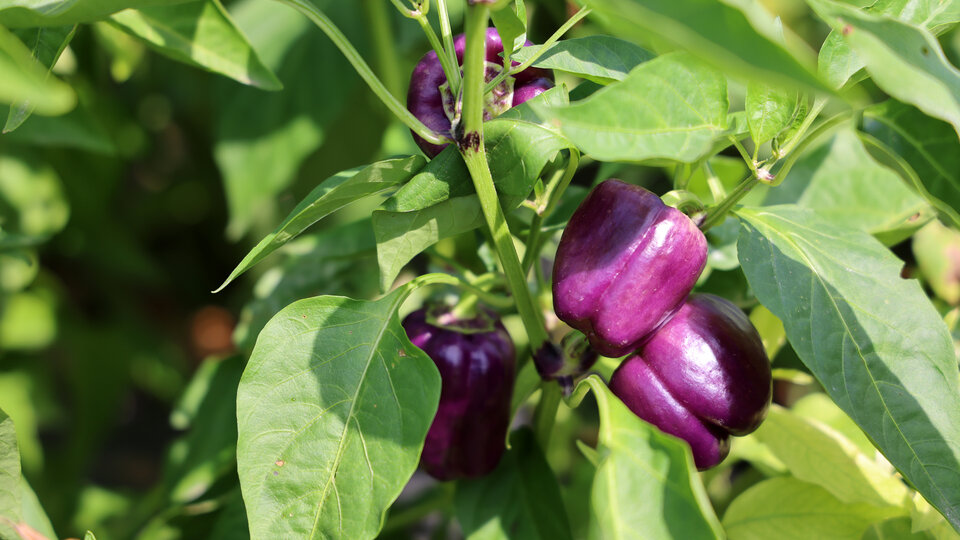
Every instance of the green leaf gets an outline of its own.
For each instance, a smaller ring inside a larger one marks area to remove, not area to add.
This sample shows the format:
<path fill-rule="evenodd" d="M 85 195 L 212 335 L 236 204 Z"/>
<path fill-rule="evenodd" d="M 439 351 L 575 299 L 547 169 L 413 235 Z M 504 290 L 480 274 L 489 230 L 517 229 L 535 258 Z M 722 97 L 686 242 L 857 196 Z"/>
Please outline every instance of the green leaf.
<path fill-rule="evenodd" d="M 86 531 L 86 532 L 84 536 L 84 540 L 96 540 L 94 533 L 90 531 Z"/>
<path fill-rule="evenodd" d="M 807 395 L 795 402 L 791 409 L 791 413 L 825 425 L 840 433 L 848 440 L 854 443 L 864 455 L 875 457 L 878 453 L 877 449 L 855 422 L 834 403 L 826 393 L 816 392 Z"/>
<path fill-rule="evenodd" d="M 922 185 L 917 187 L 927 196 L 944 203 L 956 211 L 960 211 L 960 142 L 953 128 L 948 124 L 927 116 L 915 108 L 892 100 L 864 110 L 864 130 L 891 151 L 906 161 Z"/>
<path fill-rule="evenodd" d="M 724 133 L 727 126 L 726 116 L 728 107 L 726 81 L 723 75 L 685 53 L 673 53 L 656 58 L 638 66 L 622 81 L 609 85 L 583 100 L 564 107 L 532 106 L 538 114 L 557 128 L 587 154 L 598 160 L 639 162 L 647 159 L 664 158 L 691 163 L 709 152 L 715 140 Z"/>
<path fill-rule="evenodd" d="M 761 80 L 788 87 L 800 86 L 811 90 L 827 90 L 825 86 L 808 66 L 813 66 L 813 54 L 796 39 L 790 41 L 791 47 L 784 46 L 775 19 L 757 3 L 744 1 L 688 0 L 681 2 L 673 0 L 580 0 L 593 9 L 592 16 L 617 35 L 638 43 L 647 43 L 653 36 L 688 51 L 721 70 L 739 75 L 749 80 Z"/>
<path fill-rule="evenodd" d="M 190 431 L 171 445 L 165 473 L 169 496 L 173 501 L 183 503 L 195 500 L 209 490 L 215 481 L 234 470 L 236 459 L 237 426 L 235 421 L 237 388 L 244 365 L 244 357 L 237 355 L 221 360 L 206 360 L 198 369 L 195 379 L 200 376 L 201 389 L 196 388 L 193 381 L 188 389 L 202 394 L 194 405 L 195 411 L 190 423 Z"/>
<path fill-rule="evenodd" d="M 572 407 L 577 405 L 589 389 L 593 392 L 600 413 L 600 427 L 597 451 L 600 460 L 593 483 L 591 497 L 590 539 L 612 538 L 663 539 L 686 538 L 723 538 L 723 534 L 695 468 L 688 444 L 674 437 L 664 434 L 632 413 L 603 383 L 595 374 L 580 382 L 571 399 Z"/>
<path fill-rule="evenodd" d="M 913 532 L 911 521 L 909 517 L 898 517 L 872 524 L 862 536 L 860 540 L 887 540 L 891 539 L 902 540 L 935 540 L 933 536 L 924 531 Z"/>
<path fill-rule="evenodd" d="M 20 455 L 18 450 L 16 434 L 13 422 L 4 411 L 0 409 L 0 518 L 5 518 L 14 524 L 20 523 L 22 514 L 20 485 L 21 475 Z M 4 519 L 0 519 L 0 537 L 16 537 L 11 534 L 9 525 Z"/>
<path fill-rule="evenodd" d="M 960 526 L 960 392 L 952 340 L 943 322 L 917 282 L 900 278 L 902 262 L 867 233 L 838 227 L 807 210 L 787 205 L 738 211 L 742 221 L 738 252 L 744 272 L 758 299 L 783 321 L 791 346 L 837 404 L 857 423 L 902 475 L 954 524 Z"/>
<path fill-rule="evenodd" d="M 218 110 L 214 136 L 214 158 L 223 176 L 229 212 L 228 236 L 238 239 L 253 223 L 266 224 L 272 222 L 276 196 L 292 184 L 304 160 L 328 140 L 335 120 L 344 113 L 344 106 L 360 79 L 331 41 L 295 10 L 260 0 L 243 0 L 232 5 L 232 14 L 237 25 L 246 34 L 263 61 L 284 84 L 284 91 L 266 94 L 257 88 L 240 86 L 224 80 L 219 86 Z M 359 2 L 325 2 L 325 13 L 338 23 L 345 34 L 353 40 L 358 37 Z M 369 160 L 366 156 L 325 169 L 332 172 Z M 355 125 L 361 118 L 352 110 L 349 125 Z M 362 141 L 352 140 L 351 145 L 357 146 Z"/>
<path fill-rule="evenodd" d="M 889 244 L 895 244 L 909 236 L 934 215 L 925 200 L 912 191 L 897 174 L 874 161 L 852 129 L 844 129 L 801 157 L 790 171 L 789 180 L 776 189 L 771 190 L 764 201 L 765 205 L 793 203 L 814 210 L 837 226 L 869 232 Z"/>
<path fill-rule="evenodd" d="M 767 480 L 755 485 L 733 500 L 723 517 L 723 525 L 730 540 L 751 539 L 806 540 L 814 537 L 820 540 L 840 540 L 859 539 L 871 524 L 889 517 L 889 510 L 861 503 L 847 504 L 837 499 L 821 487 L 790 477 L 780 477 Z"/>
<path fill-rule="evenodd" d="M 745 101 L 747 120 L 751 135 L 754 141 L 758 145 L 771 140 L 792 123 L 798 99 L 797 92 L 771 86 L 751 80 L 747 86 Z"/>
<path fill-rule="evenodd" d="M 910 494 L 906 486 L 888 470 L 863 453 L 851 442 L 838 432 L 821 423 L 798 416 L 787 410 L 775 405 L 770 410 L 766 419 L 754 434 L 757 439 L 766 445 L 797 479 L 823 487 L 839 500 L 845 503 L 865 503 L 880 507 L 897 507 L 901 513 L 907 514 Z"/>
<path fill-rule="evenodd" d="M 29 145 L 74 148 L 99 154 L 113 156 L 117 154 L 118 150 L 111 136 L 102 125 L 102 116 L 86 103 L 80 102 L 77 107 L 64 115 L 47 117 L 47 116 L 32 115 L 14 130 L 3 134 L 5 140 Z M 16 114 L 12 107 L 5 116 L 4 112 L 9 108 L 0 106 L 0 118 L 8 115 L 8 123 Z"/>
<path fill-rule="evenodd" d="M 807 0 L 814 10 L 842 35 L 845 43 L 852 49 L 863 63 L 875 83 L 888 94 L 899 100 L 916 106 L 928 114 L 951 123 L 960 135 L 960 72 L 950 64 L 936 38 L 928 30 L 904 22 L 866 14 L 854 8 L 827 0 Z"/>
<path fill-rule="evenodd" d="M 572 538 L 557 480 L 530 430 L 522 429 L 511 434 L 511 449 L 507 451 L 494 471 L 479 479 L 458 481 L 456 492 L 456 514 L 467 540 L 486 540 L 514 538 L 549 540 L 563 540 Z"/>
<path fill-rule="evenodd" d="M 76 31 L 76 26 L 68 26 L 19 30 L 14 32 L 27 46 L 36 60 L 45 68 L 48 76 L 57 60 L 73 38 Z M 2 131 L 6 134 L 15 130 L 29 117 L 35 107 L 29 99 L 12 104 Z"/>
<path fill-rule="evenodd" d="M 566 72 L 602 84 L 608 84 L 614 81 L 623 80 L 633 68 L 653 58 L 653 54 L 631 42 L 605 35 L 596 35 L 559 41 L 553 44 L 534 62 L 533 66 Z M 541 46 L 523 47 L 512 56 L 515 61 L 524 62 L 539 50 Z"/>
<path fill-rule="evenodd" d="M 508 6 L 501 9 L 495 10 L 491 12 L 491 18 L 495 25 L 501 38 L 504 50 L 503 53 L 504 59 L 511 58 L 514 52 L 523 46 L 526 39 L 526 19 Z M 522 2 L 519 2 L 519 6 L 523 6 Z"/>
<path fill-rule="evenodd" d="M 383 191 L 409 179 L 427 164 L 422 156 L 410 156 L 405 158 L 399 158 L 387 160 L 341 172 L 324 181 L 310 192 L 304 200 L 299 203 L 273 233 L 269 234 L 250 251 L 215 292 L 220 291 L 244 272 L 286 243 L 323 218 L 352 202 Z"/>
<path fill-rule="evenodd" d="M 0 213 L 0 219 L 9 230 L 19 232 L 29 237 L 47 237 L 61 230 L 66 224 L 70 211 L 59 177 L 53 168 L 25 152 L 10 154 L 0 153 Z"/>
<path fill-rule="evenodd" d="M 10 31 L 0 26 L 0 73 L 4 73 L 0 80 L 0 103 L 21 104 L 28 102 L 38 114 L 51 115 L 64 114 L 76 105 L 76 95 L 68 85 L 48 74 L 47 70 L 33 57 L 30 50 Z"/>
<path fill-rule="evenodd" d="M 53 527 L 36 494 L 24 477 L 21 476 L 20 485 L 22 504 L 22 520 L 24 524 L 47 539 L 56 539 L 57 537 Z"/>
<path fill-rule="evenodd" d="M 440 392 L 440 377 L 432 360 L 409 342 L 397 318 L 397 309 L 409 293 L 407 288 L 401 288 L 374 302 L 327 296 L 301 300 L 280 311 L 262 331 L 240 383 L 237 397 L 239 438 L 237 454 L 239 474 L 253 538 L 373 538 L 381 528 L 385 513 L 415 470 L 426 433 L 434 415 Z"/>
<path fill-rule="evenodd" d="M 387 291 L 404 265 L 420 252 L 442 239 L 472 230 L 484 224 L 482 211 L 467 169 L 456 149 L 451 146 L 436 157 L 416 176 L 373 213 L 374 234 L 377 240 L 377 252 L 381 275 L 381 288 Z M 484 124 L 485 145 L 492 174 L 504 211 L 512 210 L 526 198 L 544 167 L 561 150 L 570 146 L 569 142 L 554 132 L 537 124 L 506 118 L 498 118 Z"/>
<path fill-rule="evenodd" d="M 187 2 L 192 0 L 5 0 L 0 7 L 0 24 L 9 28 L 59 26 L 90 22 L 104 19 L 111 14 L 126 9 Z"/>
<path fill-rule="evenodd" d="M 298 299 L 324 294 L 343 294 L 363 298 L 373 297 L 378 291 L 378 273 L 375 260 L 376 243 L 370 218 L 326 229 L 317 234 L 306 236 L 288 244 L 283 251 L 286 256 L 283 262 L 268 271 L 256 282 L 251 300 L 245 305 L 233 337 L 238 347 L 246 351 L 251 350 L 259 333 L 269 320 L 283 308 Z"/>
<path fill-rule="evenodd" d="M 206 0 L 199 2 L 193 2 L 121 11 L 111 16 L 110 21 L 114 26 L 140 38 L 159 52 L 176 60 L 229 77 L 239 82 L 268 90 L 280 90 L 283 86 L 270 69 L 263 65 L 256 52 L 242 32 L 236 27 L 219 0 Z"/>
<path fill-rule="evenodd" d="M 928 29 L 938 34 L 960 21 L 960 8 L 956 2 L 935 0 L 879 0 L 864 10 L 869 13 L 908 22 Z M 842 87 L 857 73 L 866 66 L 844 40 L 841 32 L 834 30 L 828 36 L 821 48 L 818 61 L 820 73 L 834 89 Z"/>

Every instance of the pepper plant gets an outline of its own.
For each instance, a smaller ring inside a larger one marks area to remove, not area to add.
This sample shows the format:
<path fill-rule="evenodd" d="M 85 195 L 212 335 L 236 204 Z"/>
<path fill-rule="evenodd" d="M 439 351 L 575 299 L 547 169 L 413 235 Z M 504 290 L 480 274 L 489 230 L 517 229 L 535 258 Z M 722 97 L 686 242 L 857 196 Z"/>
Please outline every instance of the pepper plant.
<path fill-rule="evenodd" d="M 117 531 L 141 538 L 402 538 L 410 536 L 485 538 L 958 538 L 960 529 L 960 373 L 957 359 L 960 261 L 960 0 L 737 2 L 710 0 L 244 0 L 0 2 L 0 102 L 8 104 L 0 160 L 0 300 L 16 299 L 33 281 L 37 250 L 65 224 L 37 227 L 29 219 L 51 208 L 19 195 L 20 162 L 43 157 L 51 135 L 82 129 L 72 145 L 89 144 L 90 91 L 61 67 L 76 34 L 94 30 L 118 81 L 134 44 L 251 87 L 205 103 L 220 112 L 211 155 L 225 181 L 230 240 L 254 240 L 210 302 L 258 276 L 233 335 L 235 354 L 203 363 L 174 409 L 193 430 L 170 446 L 165 483 L 150 496 L 145 518 Z M 13 421 L 0 411 L 0 537 L 56 536 L 22 470 Z M 362 145 L 369 118 L 379 118 L 371 151 L 355 162 L 345 147 Z M 367 103 L 336 86 L 357 74 Z M 306 196 L 290 198 L 299 168 L 325 174 L 303 175 Z M 95 529 L 99 522 L 74 519 L 68 526 Z M 321 44 L 298 50 L 293 35 Z M 57 117 L 72 121 L 42 131 Z M 324 165 L 305 168 L 319 154 Z"/>

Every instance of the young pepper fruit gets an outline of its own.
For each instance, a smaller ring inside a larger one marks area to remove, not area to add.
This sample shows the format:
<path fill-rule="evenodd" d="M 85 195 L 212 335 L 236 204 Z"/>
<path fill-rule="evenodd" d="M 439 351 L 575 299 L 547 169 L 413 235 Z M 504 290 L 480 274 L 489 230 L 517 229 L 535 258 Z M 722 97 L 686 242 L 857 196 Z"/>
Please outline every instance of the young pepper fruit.
<path fill-rule="evenodd" d="M 441 394 L 437 412 L 427 434 L 420 463 L 430 475 L 442 481 L 482 476 L 494 470 L 504 452 L 506 435 L 510 420 L 510 408 L 515 376 L 515 349 L 509 334 L 495 314 L 483 310 L 474 319 L 459 319 L 443 309 L 417 310 L 406 317 L 402 324 L 411 342 L 433 359 L 441 375 Z"/>
<path fill-rule="evenodd" d="M 555 312 L 560 319 L 587 335 L 593 348 L 606 357 L 620 357 L 634 350 L 678 310 L 694 286 L 706 263 L 707 243 L 703 234 L 691 220 L 680 211 L 665 205 L 658 196 L 640 187 L 611 178 L 595 187 L 572 216 L 561 238 L 553 269 L 553 295 Z"/>
<path fill-rule="evenodd" d="M 759 334 L 742 311 L 725 299 L 710 294 L 697 294 L 691 296 L 677 313 L 645 343 L 642 349 L 621 364 L 611 378 L 609 387 L 636 415 L 664 431 L 687 441 L 691 447 L 696 465 L 701 471 L 719 464 L 729 452 L 729 435 L 745 435 L 756 429 L 765 417 L 772 396 L 772 381 L 770 365 Z"/>
<path fill-rule="evenodd" d="M 430 51 L 422 57 L 412 73 L 407 99 L 407 109 L 429 128 L 437 132 L 456 138 L 456 127 L 459 123 L 461 100 L 450 92 L 447 80 L 435 51 Z M 509 76 L 484 97 L 484 121 L 489 120 L 553 87 L 550 71 L 531 67 L 513 76 Z M 501 39 L 495 28 L 489 27 L 486 34 L 486 66 L 485 81 L 489 82 L 500 73 L 503 67 L 503 47 Z M 441 152 L 446 145 L 435 145 L 427 142 L 414 133 L 415 142 L 428 157 L 434 157 Z M 462 65 L 466 41 L 464 34 L 455 37 L 454 44 L 458 65 Z M 518 66 L 519 62 L 513 62 L 512 66 Z M 527 46 L 532 45 L 528 40 Z"/>

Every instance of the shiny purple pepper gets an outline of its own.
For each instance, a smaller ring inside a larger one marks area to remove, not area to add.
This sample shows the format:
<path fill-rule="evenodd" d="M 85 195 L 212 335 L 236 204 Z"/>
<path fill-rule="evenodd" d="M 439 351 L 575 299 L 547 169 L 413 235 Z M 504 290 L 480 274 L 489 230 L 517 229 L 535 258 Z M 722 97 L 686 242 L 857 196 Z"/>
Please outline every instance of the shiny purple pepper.
<path fill-rule="evenodd" d="M 472 320 L 458 320 L 444 312 L 435 313 L 422 309 L 407 315 L 402 324 L 411 342 L 426 353 L 436 364 L 441 376 L 441 394 L 437 412 L 427 434 L 421 459 L 424 469 L 432 476 L 442 481 L 482 476 L 495 468 L 503 454 L 510 417 L 510 407 L 515 375 L 515 349 L 508 333 L 499 320 L 485 313 Z"/>
<path fill-rule="evenodd" d="M 445 111 L 443 95 L 441 88 L 447 80 L 435 51 L 430 51 L 419 61 L 412 74 L 407 99 L 407 109 L 428 127 L 439 133 L 453 137 L 451 119 Z M 519 105 L 553 87 L 550 72 L 542 69 L 531 67 L 513 76 L 513 92 L 511 102 L 503 104 L 504 108 Z M 503 48 L 501 39 L 495 28 L 489 27 L 486 36 L 486 61 L 502 67 L 503 61 L 501 55 Z M 434 145 L 427 142 L 414 133 L 414 140 L 427 156 L 433 157 L 440 153 L 446 145 Z M 465 35 L 461 34 L 454 39 L 454 47 L 457 57 L 458 65 L 462 65 L 465 46 Z M 498 74 L 497 70 L 488 69 L 486 78 L 487 82 Z M 492 117 L 485 111 L 484 119 L 488 120 Z M 519 62 L 513 62 L 513 66 L 518 66 Z M 528 40 L 527 46 L 532 45 Z"/>
<path fill-rule="evenodd" d="M 561 238 L 553 270 L 553 295 L 555 312 L 560 319 L 587 335 L 592 346 L 602 355 L 615 358 L 626 355 L 637 348 L 678 310 L 692 289 L 704 267 L 707 255 L 707 240 L 694 223 L 680 211 L 666 205 L 654 193 L 612 178 L 595 187 L 572 216 Z"/>
<path fill-rule="evenodd" d="M 697 294 L 690 297 L 677 314 L 649 339 L 638 354 L 630 356 L 613 374 L 609 387 L 635 414 L 659 428 L 688 442 L 698 468 L 705 469 L 719 464 L 729 452 L 728 435 L 744 435 L 756 429 L 765 417 L 771 400 L 772 384 L 770 365 L 759 334 L 741 310 L 725 299 L 710 294 Z"/>

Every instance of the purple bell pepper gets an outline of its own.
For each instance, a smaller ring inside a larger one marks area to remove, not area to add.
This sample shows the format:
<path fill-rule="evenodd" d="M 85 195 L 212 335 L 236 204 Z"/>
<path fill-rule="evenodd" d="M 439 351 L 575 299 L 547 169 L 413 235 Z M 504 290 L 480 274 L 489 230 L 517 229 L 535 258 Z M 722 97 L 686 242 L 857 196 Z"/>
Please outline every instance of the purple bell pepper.
<path fill-rule="evenodd" d="M 553 270 L 553 295 L 555 312 L 560 319 L 587 335 L 593 348 L 606 357 L 621 357 L 637 348 L 678 310 L 692 289 L 704 267 L 707 255 L 707 243 L 703 234 L 691 220 L 680 211 L 666 205 L 654 193 L 612 178 L 595 187 L 572 216 L 561 238 Z"/>
<path fill-rule="evenodd" d="M 645 343 L 641 351 L 627 359 L 616 371 L 610 381 L 610 388 L 635 414 L 666 432 L 686 440 L 691 446 L 697 467 L 701 469 L 710 468 L 725 459 L 728 435 L 744 435 L 756 429 L 765 417 L 773 394 L 770 364 L 759 334 L 742 311 L 725 299 L 710 294 L 697 294 L 691 296 L 679 311 Z"/>
<path fill-rule="evenodd" d="M 510 407 L 515 375 L 515 349 L 511 338 L 495 314 L 483 311 L 475 319 L 461 320 L 442 310 L 422 309 L 407 315 L 402 324 L 411 342 L 426 353 L 436 364 L 441 376 L 441 394 L 436 415 L 426 437 L 421 460 L 424 469 L 432 476 L 442 481 L 483 476 L 495 468 L 504 452 L 506 435 L 510 420 Z"/>
<path fill-rule="evenodd" d="M 455 127 L 460 121 L 460 100 L 452 95 L 448 88 L 447 80 L 435 51 L 429 51 L 417 64 L 412 74 L 407 99 L 407 109 L 428 127 L 439 133 L 455 138 Z M 488 120 L 552 88 L 553 84 L 550 71 L 532 67 L 506 79 L 486 96 L 483 119 Z M 492 80 L 502 69 L 503 59 L 500 55 L 503 51 L 502 41 L 495 28 L 489 27 L 486 36 L 486 82 Z M 446 145 L 435 145 L 425 141 L 414 133 L 414 140 L 426 155 L 432 158 L 441 152 Z M 454 44 L 458 65 L 462 65 L 465 46 L 465 34 L 455 37 Z M 512 66 L 518 66 L 519 62 L 513 62 Z M 527 42 L 527 47 L 533 43 Z"/>

